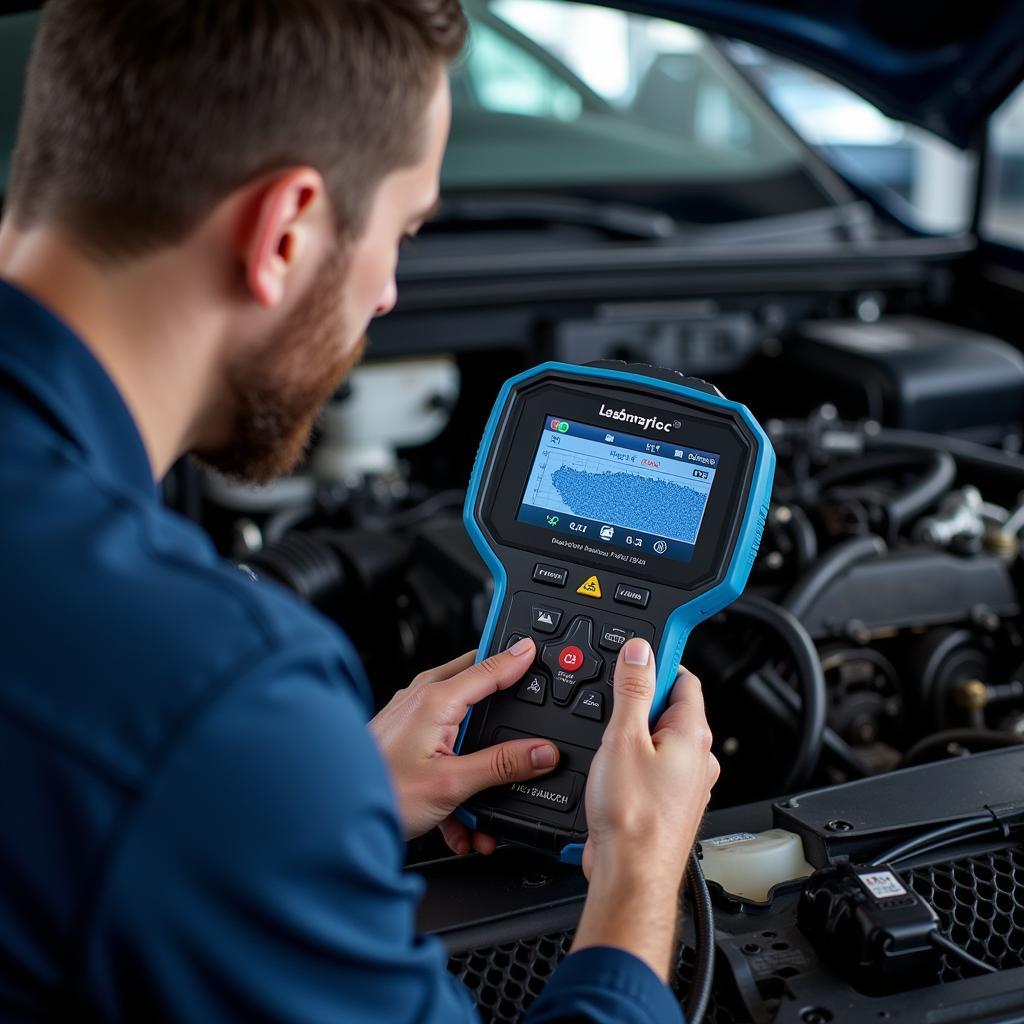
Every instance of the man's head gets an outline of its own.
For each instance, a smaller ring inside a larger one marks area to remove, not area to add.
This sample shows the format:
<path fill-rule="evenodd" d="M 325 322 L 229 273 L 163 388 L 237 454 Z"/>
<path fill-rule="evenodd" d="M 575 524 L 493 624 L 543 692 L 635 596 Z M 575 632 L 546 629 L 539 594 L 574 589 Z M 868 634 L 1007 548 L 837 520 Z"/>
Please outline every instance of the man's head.
<path fill-rule="evenodd" d="M 5 211 L 18 231 L 56 230 L 96 265 L 113 270 L 180 250 L 204 261 L 223 304 L 222 416 L 209 409 L 192 447 L 216 465 L 240 476 L 265 480 L 288 468 L 304 447 L 316 412 L 358 357 L 366 323 L 394 306 L 396 248 L 404 235 L 416 231 L 433 207 L 450 114 L 445 67 L 461 50 L 466 23 L 456 0 L 75 0 L 49 0 L 30 68 L 25 107 Z"/>

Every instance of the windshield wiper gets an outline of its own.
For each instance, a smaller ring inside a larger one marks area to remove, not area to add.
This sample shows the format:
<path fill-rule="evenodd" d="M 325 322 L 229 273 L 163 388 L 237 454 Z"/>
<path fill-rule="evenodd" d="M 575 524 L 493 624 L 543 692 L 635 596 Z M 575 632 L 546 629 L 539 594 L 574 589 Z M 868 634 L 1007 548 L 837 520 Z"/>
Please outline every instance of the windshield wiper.
<path fill-rule="evenodd" d="M 435 224 L 484 223 L 519 223 L 540 222 L 546 224 L 576 225 L 600 230 L 619 237 L 648 241 L 665 240 L 677 235 L 677 222 L 666 213 L 648 208 L 613 202 L 604 202 L 570 197 L 509 195 L 502 196 L 446 198 Z"/>

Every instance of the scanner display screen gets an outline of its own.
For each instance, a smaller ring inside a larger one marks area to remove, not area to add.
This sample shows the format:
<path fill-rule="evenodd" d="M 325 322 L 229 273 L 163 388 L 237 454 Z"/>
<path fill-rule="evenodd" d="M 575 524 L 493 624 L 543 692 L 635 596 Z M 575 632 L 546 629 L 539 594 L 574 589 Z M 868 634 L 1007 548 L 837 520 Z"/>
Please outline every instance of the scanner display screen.
<path fill-rule="evenodd" d="M 721 457 L 717 454 L 570 420 L 547 414 L 517 517 L 518 521 L 573 537 L 578 541 L 617 546 L 636 553 L 686 562 L 692 559 Z"/>

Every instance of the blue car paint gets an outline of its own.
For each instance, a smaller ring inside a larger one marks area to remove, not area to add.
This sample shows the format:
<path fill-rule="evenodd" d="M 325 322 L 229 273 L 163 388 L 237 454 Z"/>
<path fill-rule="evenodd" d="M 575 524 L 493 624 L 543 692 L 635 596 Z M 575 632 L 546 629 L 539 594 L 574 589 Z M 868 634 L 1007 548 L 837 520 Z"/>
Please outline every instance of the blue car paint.
<path fill-rule="evenodd" d="M 956 10 L 952 4 L 941 12 L 946 24 L 922 26 L 924 8 L 918 4 L 890 4 L 883 13 L 876 5 L 865 5 L 862 0 L 835 0 L 828 4 L 794 6 L 790 4 L 749 0 L 646 0 L 641 4 L 620 4 L 653 15 L 682 21 L 697 29 L 750 42 L 815 69 L 860 94 L 890 117 L 927 129 L 961 148 L 975 147 L 987 119 L 1024 78 L 1024 48 L 1020 44 L 1020 27 L 1024 22 L 1024 0 L 1009 0 L 995 7 Z"/>

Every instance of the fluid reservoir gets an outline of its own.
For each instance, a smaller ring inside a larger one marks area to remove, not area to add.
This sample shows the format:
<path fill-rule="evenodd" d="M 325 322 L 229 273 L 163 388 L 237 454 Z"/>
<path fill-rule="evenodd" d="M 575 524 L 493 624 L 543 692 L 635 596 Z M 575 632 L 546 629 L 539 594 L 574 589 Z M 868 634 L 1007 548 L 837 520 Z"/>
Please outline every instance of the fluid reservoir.
<path fill-rule="evenodd" d="M 763 903 L 767 901 L 769 891 L 776 885 L 810 876 L 813 872 L 812 866 L 806 862 L 801 839 L 798 835 L 781 829 L 773 829 L 758 834 L 740 833 L 702 840 L 702 865 L 707 879 L 718 883 L 726 893 L 745 900 Z"/>

